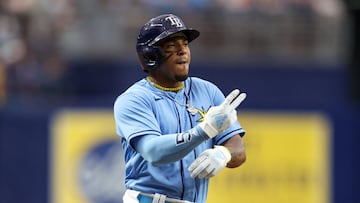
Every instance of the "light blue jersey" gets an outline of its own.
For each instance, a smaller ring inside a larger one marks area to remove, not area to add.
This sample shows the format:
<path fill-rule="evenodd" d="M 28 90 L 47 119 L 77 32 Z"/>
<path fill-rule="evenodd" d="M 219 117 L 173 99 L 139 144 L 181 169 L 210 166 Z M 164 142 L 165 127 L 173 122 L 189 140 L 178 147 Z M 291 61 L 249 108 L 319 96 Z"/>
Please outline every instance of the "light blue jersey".
<path fill-rule="evenodd" d="M 145 79 L 140 80 L 128 89 L 116 99 L 114 106 L 114 113 L 117 133 L 120 135 L 125 154 L 126 170 L 125 184 L 127 189 L 135 190 L 147 193 L 160 193 L 172 198 L 186 200 L 199 203 L 205 203 L 207 195 L 208 185 L 209 179 L 192 178 L 188 169 L 191 163 L 196 159 L 199 154 L 205 150 L 221 144 L 236 134 L 244 135 L 244 131 L 238 122 L 234 124 L 224 132 L 211 139 L 196 131 L 196 127 L 203 119 L 206 112 L 210 107 L 220 105 L 225 98 L 222 92 L 213 84 L 207 81 L 193 77 L 189 77 L 184 83 L 184 88 L 177 92 L 165 91 L 159 89 L 155 87 Z M 137 139 L 141 136 L 146 136 L 150 139 L 141 139 Z"/>

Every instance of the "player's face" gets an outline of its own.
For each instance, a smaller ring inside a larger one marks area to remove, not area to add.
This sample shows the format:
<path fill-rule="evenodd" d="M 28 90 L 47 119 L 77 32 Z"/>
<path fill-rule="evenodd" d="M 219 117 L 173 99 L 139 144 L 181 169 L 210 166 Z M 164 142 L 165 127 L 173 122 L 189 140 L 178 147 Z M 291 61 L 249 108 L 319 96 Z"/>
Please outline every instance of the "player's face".
<path fill-rule="evenodd" d="M 165 60 L 159 68 L 158 72 L 161 76 L 164 82 L 167 81 L 168 83 L 175 82 L 183 81 L 187 79 L 189 71 L 189 66 L 191 58 L 190 50 L 188 44 L 187 38 L 179 36 L 180 37 L 173 37 L 166 41 L 161 45 L 165 53 Z"/>

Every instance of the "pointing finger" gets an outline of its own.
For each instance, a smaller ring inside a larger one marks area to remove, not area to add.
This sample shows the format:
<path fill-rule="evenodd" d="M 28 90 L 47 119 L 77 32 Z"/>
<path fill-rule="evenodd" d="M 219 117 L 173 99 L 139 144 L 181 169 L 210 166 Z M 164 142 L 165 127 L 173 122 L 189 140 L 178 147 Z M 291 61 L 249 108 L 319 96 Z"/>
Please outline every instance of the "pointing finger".
<path fill-rule="evenodd" d="M 233 100 L 230 104 L 230 108 L 231 110 L 235 110 L 242 102 L 244 99 L 245 101 L 246 95 L 247 97 L 246 93 L 241 93 L 240 95 Z"/>
<path fill-rule="evenodd" d="M 230 105 L 233 100 L 237 97 L 238 97 L 238 96 L 240 92 L 240 90 L 236 89 L 234 90 L 228 95 L 220 106 L 221 106 L 225 107 Z"/>

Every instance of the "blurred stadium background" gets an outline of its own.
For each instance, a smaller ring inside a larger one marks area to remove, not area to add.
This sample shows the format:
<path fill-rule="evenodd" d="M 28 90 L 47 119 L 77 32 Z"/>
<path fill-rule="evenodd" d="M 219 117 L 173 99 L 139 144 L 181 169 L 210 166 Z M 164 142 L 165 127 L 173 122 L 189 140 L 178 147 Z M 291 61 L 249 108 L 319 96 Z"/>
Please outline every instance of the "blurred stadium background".
<path fill-rule="evenodd" d="M 187 0 L 177 1 L 155 0 L 0 0 L 0 203 L 50 203 L 110 203 L 121 202 L 122 189 L 122 176 L 121 151 L 118 147 L 112 119 L 112 106 L 116 97 L 130 85 L 144 76 L 136 60 L 135 45 L 138 30 L 149 18 L 162 13 L 173 13 L 182 17 L 187 25 L 201 31 L 201 37 L 191 44 L 192 56 L 191 75 L 205 78 L 217 84 L 225 93 L 236 87 L 248 93 L 248 98 L 239 111 L 239 118 L 247 130 L 248 160 L 244 167 L 232 174 L 225 172 L 211 185 L 226 196 L 210 195 L 209 202 L 259 202 L 360 203 L 359 149 L 360 91 L 360 4 L 358 0 Z M 215 198 L 229 199 L 222 201 Z"/>

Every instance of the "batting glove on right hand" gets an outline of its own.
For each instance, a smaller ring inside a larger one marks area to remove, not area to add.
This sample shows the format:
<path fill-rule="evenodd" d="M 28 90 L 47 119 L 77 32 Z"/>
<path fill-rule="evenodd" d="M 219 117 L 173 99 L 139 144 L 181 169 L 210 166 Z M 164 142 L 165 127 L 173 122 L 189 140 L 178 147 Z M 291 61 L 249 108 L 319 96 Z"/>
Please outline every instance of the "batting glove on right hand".
<path fill-rule="evenodd" d="M 214 146 L 216 147 L 212 149 L 208 149 L 201 153 L 189 167 L 188 169 L 191 173 L 191 177 L 196 178 L 194 177 L 203 178 L 209 178 L 215 176 L 220 170 L 224 168 L 231 159 L 231 155 L 229 150 L 226 147 L 222 146 Z"/>
<path fill-rule="evenodd" d="M 211 107 L 206 114 L 203 122 L 199 124 L 199 127 L 206 133 L 209 138 L 213 138 L 218 134 L 224 131 L 237 121 L 236 109 L 240 104 L 246 97 L 246 93 L 240 93 L 241 90 L 235 89 L 226 97 L 223 103 L 218 106 Z"/>

